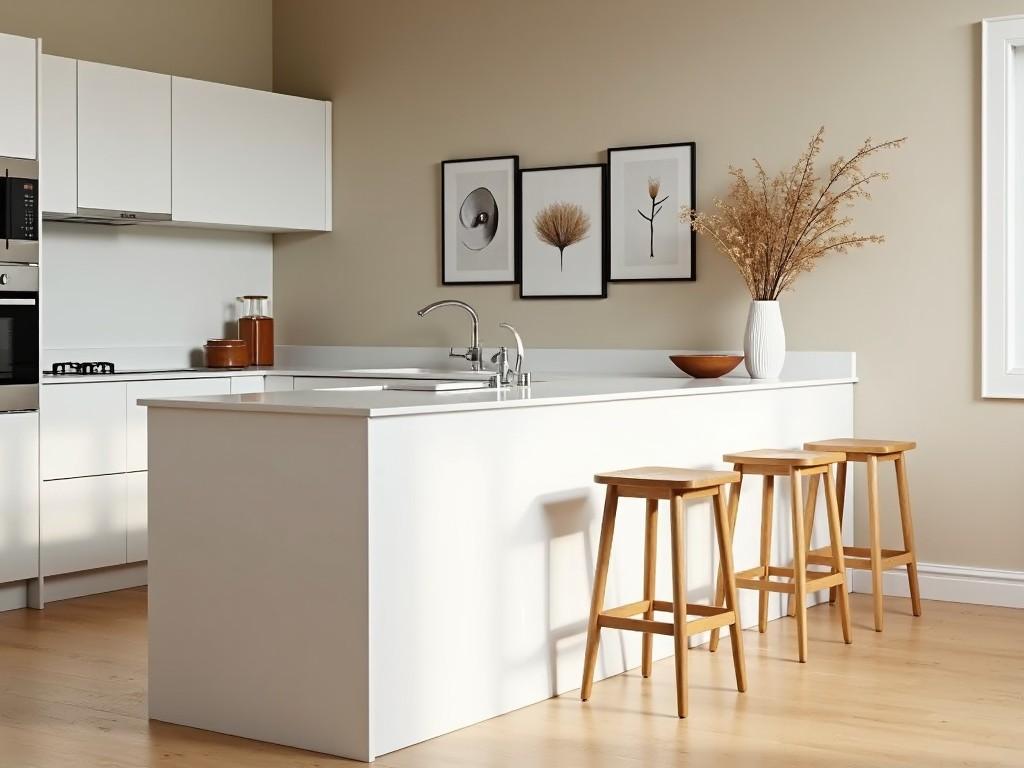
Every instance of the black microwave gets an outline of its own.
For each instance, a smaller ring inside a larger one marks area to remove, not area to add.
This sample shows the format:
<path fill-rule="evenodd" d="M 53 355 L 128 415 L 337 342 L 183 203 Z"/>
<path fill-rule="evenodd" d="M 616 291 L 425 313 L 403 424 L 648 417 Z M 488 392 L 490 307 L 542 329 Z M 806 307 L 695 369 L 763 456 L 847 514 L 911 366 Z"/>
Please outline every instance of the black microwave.
<path fill-rule="evenodd" d="M 39 186 L 37 165 L 35 161 L 12 158 L 0 158 L 0 262 L 13 263 L 38 264 L 39 214 Z"/>

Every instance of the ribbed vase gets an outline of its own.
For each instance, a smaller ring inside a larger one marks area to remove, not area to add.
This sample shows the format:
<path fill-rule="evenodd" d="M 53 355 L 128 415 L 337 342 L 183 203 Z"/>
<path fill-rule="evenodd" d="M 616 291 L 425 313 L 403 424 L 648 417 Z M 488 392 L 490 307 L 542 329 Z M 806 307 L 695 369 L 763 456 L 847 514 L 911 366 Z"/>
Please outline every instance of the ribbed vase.
<path fill-rule="evenodd" d="M 778 378 L 783 368 L 786 352 L 785 334 L 779 301 L 752 301 L 749 309 L 744 342 L 745 366 L 752 379 L 773 379 Z"/>

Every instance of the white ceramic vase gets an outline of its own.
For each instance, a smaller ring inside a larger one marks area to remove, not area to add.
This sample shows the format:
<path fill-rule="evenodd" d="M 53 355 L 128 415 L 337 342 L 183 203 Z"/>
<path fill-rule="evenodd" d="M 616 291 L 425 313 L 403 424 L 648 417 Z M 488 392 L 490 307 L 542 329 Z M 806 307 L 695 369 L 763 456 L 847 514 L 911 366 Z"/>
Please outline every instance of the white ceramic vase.
<path fill-rule="evenodd" d="M 779 301 L 755 301 L 751 302 L 749 310 L 744 341 L 745 365 L 750 377 L 756 379 L 777 379 L 783 368 L 786 352 L 785 334 Z"/>

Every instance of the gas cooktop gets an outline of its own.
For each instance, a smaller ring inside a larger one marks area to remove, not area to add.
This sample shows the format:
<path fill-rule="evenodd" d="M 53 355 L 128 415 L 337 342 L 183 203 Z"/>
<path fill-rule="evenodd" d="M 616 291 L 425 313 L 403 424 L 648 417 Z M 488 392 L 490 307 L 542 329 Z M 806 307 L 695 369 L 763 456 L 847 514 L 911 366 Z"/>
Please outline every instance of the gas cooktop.
<path fill-rule="evenodd" d="M 187 368 L 165 368 L 143 369 L 131 369 L 117 370 L 112 362 L 91 361 L 93 362 L 64 362 L 54 363 L 49 371 L 44 372 L 44 375 L 57 376 L 73 376 L 131 374 L 170 373 L 194 371 L 203 369 Z"/>

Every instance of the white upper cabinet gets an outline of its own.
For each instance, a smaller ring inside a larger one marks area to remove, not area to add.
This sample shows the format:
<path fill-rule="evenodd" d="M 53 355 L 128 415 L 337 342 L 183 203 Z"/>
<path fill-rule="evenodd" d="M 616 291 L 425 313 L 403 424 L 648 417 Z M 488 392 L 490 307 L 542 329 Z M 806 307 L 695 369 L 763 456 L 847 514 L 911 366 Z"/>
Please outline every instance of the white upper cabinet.
<path fill-rule="evenodd" d="M 331 103 L 190 79 L 174 77 L 172 89 L 173 113 L 173 191 L 172 220 L 213 226 L 244 227 L 274 231 L 331 229 Z"/>
<path fill-rule="evenodd" d="M 169 214 L 171 210 L 171 76 L 89 62 L 78 61 L 78 188 L 77 201 L 79 208 Z"/>
<path fill-rule="evenodd" d="M 76 214 L 77 205 L 77 60 L 43 54 L 41 58 L 40 154 L 41 206 L 44 213 Z"/>
<path fill-rule="evenodd" d="M 0 33 L 0 106 L 0 156 L 33 159 L 37 157 L 36 145 L 37 131 L 37 76 L 38 40 Z"/>

